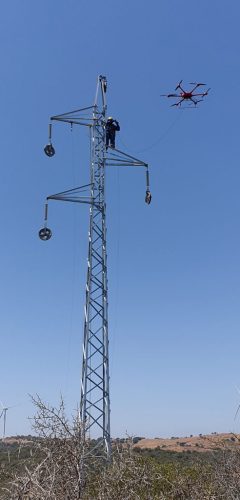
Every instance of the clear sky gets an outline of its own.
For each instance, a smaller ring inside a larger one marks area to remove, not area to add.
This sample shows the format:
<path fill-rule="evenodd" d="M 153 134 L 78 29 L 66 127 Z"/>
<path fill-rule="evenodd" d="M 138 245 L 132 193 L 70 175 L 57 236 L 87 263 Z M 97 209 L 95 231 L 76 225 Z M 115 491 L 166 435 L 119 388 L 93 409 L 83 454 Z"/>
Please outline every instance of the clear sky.
<path fill-rule="evenodd" d="M 119 120 L 121 127 L 117 140 L 118 147 L 150 163 L 152 203 L 149 207 L 144 203 L 145 185 L 144 172 L 115 169 L 107 171 L 110 366 L 111 378 L 111 423 L 113 436 L 131 434 L 153 437 L 240 430 L 240 421 L 233 421 L 240 397 L 234 386 L 240 386 L 240 236 L 239 225 L 240 203 L 239 97 L 240 93 L 239 32 L 240 5 L 238 0 L 184 0 L 132 0 L 117 2 L 110 0 L 40 0 L 12 0 L 1 5 L 0 53 L 1 67 L 0 91 L 1 107 L 1 193 L 0 328 L 1 334 L 0 399 L 6 405 L 18 405 L 8 411 L 7 434 L 27 433 L 31 431 L 28 418 L 33 412 L 28 394 L 37 394 L 54 405 L 62 392 L 70 413 L 79 403 L 84 293 L 86 273 L 88 208 L 52 201 L 49 223 L 54 236 L 47 244 L 38 239 L 38 230 L 43 224 L 44 196 L 88 182 L 89 167 L 88 137 L 86 130 L 55 124 L 52 138 L 57 153 L 51 160 L 42 153 L 47 137 L 49 116 L 92 104 L 98 73 L 108 77 L 108 112 Z M 170 107 L 170 102 L 159 94 L 172 92 L 180 79 L 206 82 L 212 90 L 198 109 L 180 110 Z"/>

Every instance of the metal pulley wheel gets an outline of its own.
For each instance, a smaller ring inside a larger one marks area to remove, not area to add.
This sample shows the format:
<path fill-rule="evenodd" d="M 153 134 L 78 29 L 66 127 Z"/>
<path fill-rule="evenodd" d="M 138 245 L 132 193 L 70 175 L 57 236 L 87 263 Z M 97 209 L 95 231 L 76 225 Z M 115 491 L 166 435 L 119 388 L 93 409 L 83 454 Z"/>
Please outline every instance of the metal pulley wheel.
<path fill-rule="evenodd" d="M 50 143 L 46 145 L 44 149 L 45 154 L 50 157 L 54 156 L 55 154 L 55 150 L 51 143 Z"/>
<path fill-rule="evenodd" d="M 50 229 L 46 227 L 45 227 L 41 229 L 40 229 L 39 233 L 39 237 L 41 240 L 46 241 L 50 239 L 52 235 L 52 233 Z"/>

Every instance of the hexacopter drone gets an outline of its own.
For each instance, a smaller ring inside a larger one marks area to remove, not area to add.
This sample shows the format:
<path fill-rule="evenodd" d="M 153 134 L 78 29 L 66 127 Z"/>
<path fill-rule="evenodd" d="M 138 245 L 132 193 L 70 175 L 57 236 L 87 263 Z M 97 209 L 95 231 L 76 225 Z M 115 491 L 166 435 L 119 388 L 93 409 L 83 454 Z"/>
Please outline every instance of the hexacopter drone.
<path fill-rule="evenodd" d="M 190 101 L 190 105 L 189 107 L 193 107 L 196 106 L 199 102 L 203 101 L 203 99 L 208 93 L 210 89 L 210 88 L 204 92 L 196 92 L 195 94 L 195 90 L 199 87 L 207 85 L 203 83 L 200 83 L 192 82 L 188 85 L 194 85 L 194 86 L 191 90 L 187 91 L 183 90 L 182 83 L 182 79 L 177 86 L 176 85 L 175 91 L 180 90 L 179 93 L 169 94 L 165 94 L 161 96 L 165 96 L 169 98 L 178 98 L 179 100 L 170 106 L 177 106 L 181 107 L 182 102 L 186 101 Z M 191 106 L 191 103 L 195 104 Z"/>

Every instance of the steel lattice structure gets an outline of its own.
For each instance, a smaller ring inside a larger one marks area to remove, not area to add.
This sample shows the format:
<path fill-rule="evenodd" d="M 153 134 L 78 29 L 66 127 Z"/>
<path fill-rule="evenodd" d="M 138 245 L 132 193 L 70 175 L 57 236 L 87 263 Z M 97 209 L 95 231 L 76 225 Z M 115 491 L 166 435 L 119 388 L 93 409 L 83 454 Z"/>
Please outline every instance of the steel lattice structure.
<path fill-rule="evenodd" d="M 89 184 L 58 193 L 47 197 L 45 208 L 45 227 L 39 231 L 39 235 L 42 240 L 48 240 L 51 236 L 51 230 L 47 227 L 48 209 L 48 200 L 56 200 L 81 203 L 86 203 L 90 205 L 90 216 L 88 240 L 88 260 L 84 317 L 84 328 L 80 412 L 84 430 L 85 439 L 90 438 L 95 438 L 95 453 L 110 460 L 111 456 L 110 415 L 108 316 L 108 292 L 107 269 L 105 181 L 106 167 L 111 166 L 121 166 L 145 167 L 147 188 L 145 200 L 148 204 L 150 195 L 148 165 L 144 162 L 119 150 L 106 147 L 106 113 L 107 107 L 106 100 L 107 80 L 101 74 L 98 78 L 95 101 L 93 106 L 51 117 L 51 121 L 58 121 L 89 127 L 91 140 L 90 171 L 90 180 Z M 45 153 L 49 156 L 53 156 L 55 151 L 52 145 L 52 124 L 49 128 L 49 142 L 45 148 Z"/>

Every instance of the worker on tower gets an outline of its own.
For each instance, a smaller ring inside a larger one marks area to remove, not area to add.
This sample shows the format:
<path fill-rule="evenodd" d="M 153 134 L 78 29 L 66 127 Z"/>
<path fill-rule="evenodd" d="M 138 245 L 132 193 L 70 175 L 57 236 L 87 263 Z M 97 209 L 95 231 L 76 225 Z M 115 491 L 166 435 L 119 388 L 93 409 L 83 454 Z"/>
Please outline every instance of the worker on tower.
<path fill-rule="evenodd" d="M 109 146 L 114 149 L 115 147 L 115 139 L 116 131 L 120 131 L 120 126 L 117 120 L 113 119 L 112 117 L 108 117 L 108 119 L 106 123 L 106 149 Z"/>

